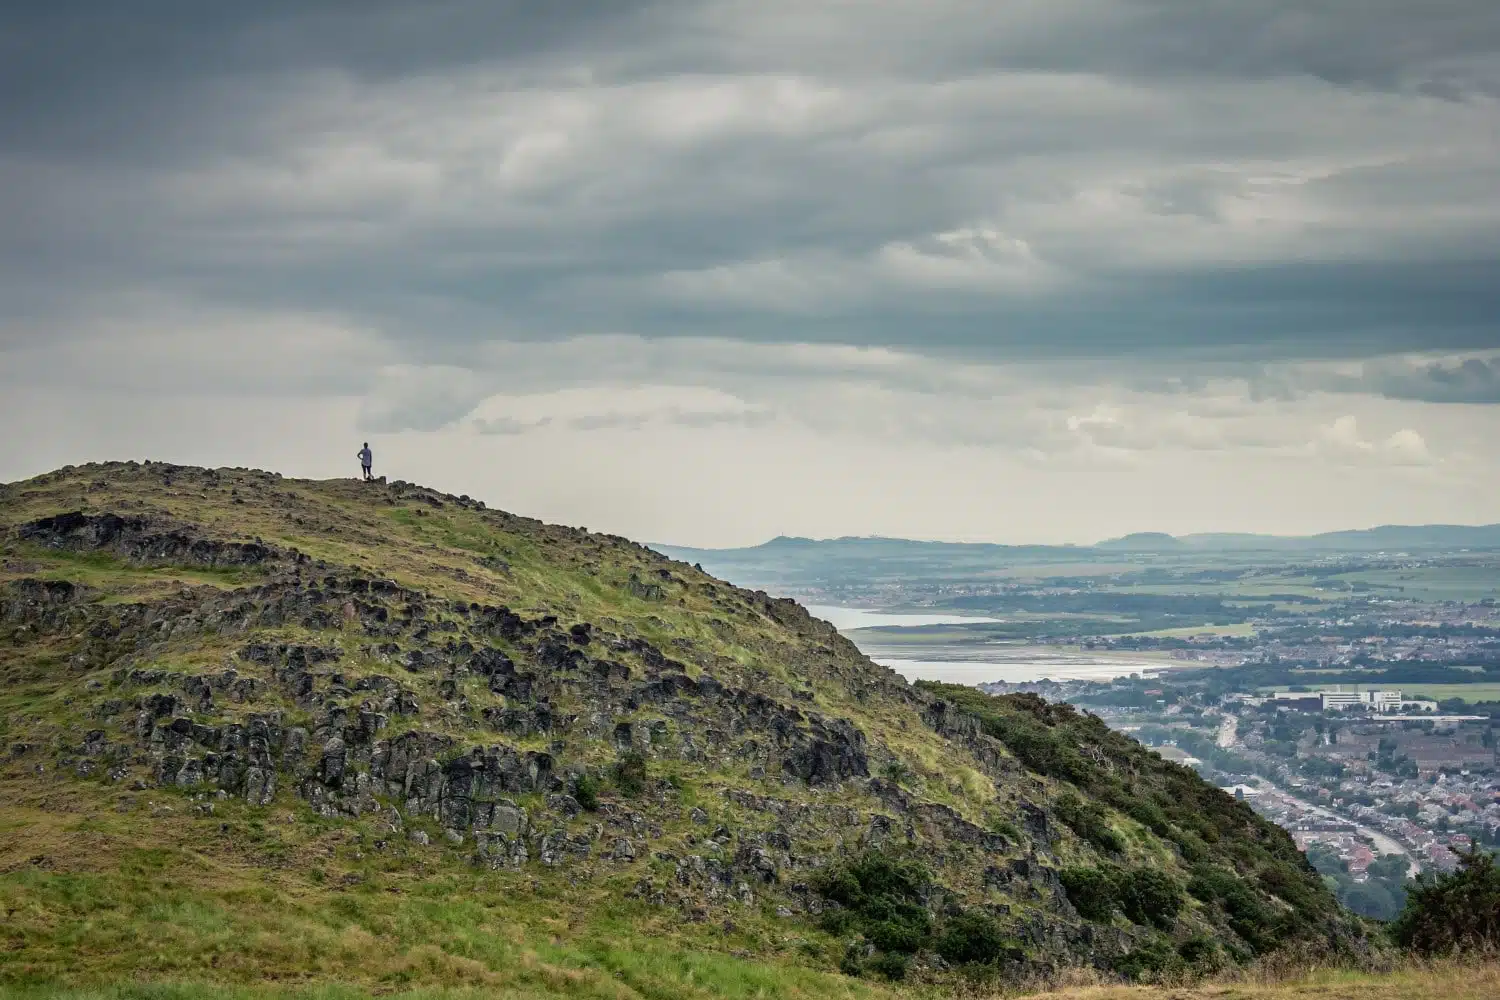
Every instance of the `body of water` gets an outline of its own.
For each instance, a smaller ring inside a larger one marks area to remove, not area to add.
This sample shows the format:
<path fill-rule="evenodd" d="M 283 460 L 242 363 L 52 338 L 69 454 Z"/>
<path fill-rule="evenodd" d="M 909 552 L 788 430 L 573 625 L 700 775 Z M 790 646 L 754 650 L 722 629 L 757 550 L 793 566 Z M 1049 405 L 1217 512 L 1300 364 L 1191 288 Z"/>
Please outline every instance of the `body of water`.
<path fill-rule="evenodd" d="M 894 626 L 915 627 L 930 625 L 993 623 L 1002 619 L 958 615 L 949 613 L 901 612 L 890 612 L 832 606 L 806 605 L 806 609 L 815 617 L 828 622 L 841 631 L 864 628 Z"/>
<path fill-rule="evenodd" d="M 965 646 L 952 652 L 954 656 L 962 655 L 962 659 L 910 658 L 914 650 L 898 650 L 869 643 L 864 636 L 854 636 L 855 641 L 875 662 L 890 667 L 912 682 L 921 679 L 969 685 L 995 681 L 1024 682 L 1043 680 L 1105 680 L 1137 673 L 1145 675 L 1171 667 L 1159 660 L 1072 652 L 1053 648 L 1007 645 Z M 851 608 L 809 605 L 806 610 L 843 631 L 884 626 L 918 626 L 995 622 L 1002 619 L 935 613 L 898 613 Z"/>
<path fill-rule="evenodd" d="M 996 681 L 1015 683 L 1045 680 L 1105 680 L 1137 674 L 1145 675 L 1169 668 L 1160 661 L 1094 658 L 1083 655 L 1076 656 L 1036 647 L 1013 648 L 1007 651 L 1012 655 L 1004 659 L 962 661 L 895 658 L 883 655 L 878 650 L 867 654 L 876 662 L 893 669 L 908 680 L 930 680 L 971 686 Z"/>

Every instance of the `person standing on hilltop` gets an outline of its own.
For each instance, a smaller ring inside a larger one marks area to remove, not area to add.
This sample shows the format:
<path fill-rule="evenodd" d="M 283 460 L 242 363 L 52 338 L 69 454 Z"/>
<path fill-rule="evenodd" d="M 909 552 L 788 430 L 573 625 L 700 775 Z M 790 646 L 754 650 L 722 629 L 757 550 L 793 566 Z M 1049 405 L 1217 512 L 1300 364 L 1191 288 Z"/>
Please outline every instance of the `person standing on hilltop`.
<path fill-rule="evenodd" d="M 372 469 L 373 455 L 368 442 L 365 442 L 362 449 L 356 454 L 361 463 L 364 482 L 372 480 Z"/>

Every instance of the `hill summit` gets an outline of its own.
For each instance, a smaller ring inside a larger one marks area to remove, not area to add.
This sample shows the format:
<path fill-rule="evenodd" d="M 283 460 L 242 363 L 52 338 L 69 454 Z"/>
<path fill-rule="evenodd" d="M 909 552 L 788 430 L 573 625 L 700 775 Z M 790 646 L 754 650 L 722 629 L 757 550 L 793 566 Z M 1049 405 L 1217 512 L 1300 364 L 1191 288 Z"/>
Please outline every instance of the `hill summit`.
<path fill-rule="evenodd" d="M 1133 975 L 1238 962 L 1281 948 L 1357 950 L 1362 939 L 1285 833 L 1197 777 L 1065 705 L 908 684 L 794 603 L 737 588 L 623 538 L 541 523 L 405 482 L 297 481 L 266 472 L 127 462 L 72 467 L 0 488 L 0 641 L 7 837 L 0 849 L 0 902 L 12 915 L 0 977 L 31 979 L 127 975 L 507 983 L 547 968 L 566 979 L 612 960 L 578 942 L 632 934 L 637 953 L 733 952 L 741 961 L 860 975 L 943 977 L 963 963 L 1026 979 L 1080 964 Z"/>

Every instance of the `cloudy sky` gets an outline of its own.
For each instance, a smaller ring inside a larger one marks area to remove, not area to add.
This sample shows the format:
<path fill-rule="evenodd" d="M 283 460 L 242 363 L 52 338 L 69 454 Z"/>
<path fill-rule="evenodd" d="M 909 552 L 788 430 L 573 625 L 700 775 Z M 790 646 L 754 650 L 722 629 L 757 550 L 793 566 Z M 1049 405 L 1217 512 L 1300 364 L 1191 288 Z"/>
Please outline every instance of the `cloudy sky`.
<path fill-rule="evenodd" d="M 380 472 L 474 495 L 512 510 L 661 542 L 749 545 L 776 534 L 881 534 L 969 540 L 1086 541 L 1134 530 L 1302 532 L 1394 522 L 1500 522 L 1500 5 L 1491 0 L 594 0 L 257 0 L 238 4 L 73 0 L 6 5 L 0 20 L 0 422 L 0 481 L 88 460 L 135 457 L 329 476 L 357 473 L 354 451 L 369 439 Z"/>

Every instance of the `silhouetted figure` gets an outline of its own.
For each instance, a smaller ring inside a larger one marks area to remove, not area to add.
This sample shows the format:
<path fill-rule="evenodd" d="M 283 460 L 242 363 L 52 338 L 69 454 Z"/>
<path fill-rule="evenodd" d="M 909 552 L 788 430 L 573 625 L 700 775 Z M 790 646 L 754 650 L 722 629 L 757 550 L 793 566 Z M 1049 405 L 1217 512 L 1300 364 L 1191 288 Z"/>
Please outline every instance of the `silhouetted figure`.
<path fill-rule="evenodd" d="M 372 469 L 373 454 L 367 441 L 357 455 L 361 463 L 364 482 L 373 480 Z"/>

